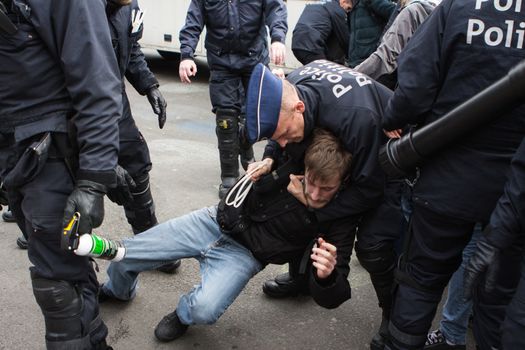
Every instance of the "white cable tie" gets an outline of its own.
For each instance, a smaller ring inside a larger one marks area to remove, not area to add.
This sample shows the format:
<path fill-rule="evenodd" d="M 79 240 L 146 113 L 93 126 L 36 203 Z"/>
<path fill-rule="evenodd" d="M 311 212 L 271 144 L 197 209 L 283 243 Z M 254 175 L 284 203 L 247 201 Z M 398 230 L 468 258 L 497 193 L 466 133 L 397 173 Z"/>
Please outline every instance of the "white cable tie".
<path fill-rule="evenodd" d="M 250 178 L 252 174 L 260 169 L 266 165 L 262 163 L 258 165 L 258 166 L 247 173 L 238 181 L 228 193 L 225 201 L 226 205 L 232 206 L 238 208 L 243 203 L 249 192 L 253 184 Z M 235 198 L 231 202 L 231 197 L 235 194 Z"/>

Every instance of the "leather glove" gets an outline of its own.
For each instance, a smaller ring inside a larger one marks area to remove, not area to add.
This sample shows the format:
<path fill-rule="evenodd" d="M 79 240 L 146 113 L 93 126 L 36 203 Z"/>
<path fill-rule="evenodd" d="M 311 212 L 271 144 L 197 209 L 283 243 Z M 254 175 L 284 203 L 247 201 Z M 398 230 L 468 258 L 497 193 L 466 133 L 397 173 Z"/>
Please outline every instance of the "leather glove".
<path fill-rule="evenodd" d="M 77 183 L 75 188 L 68 198 L 65 207 L 63 223 L 63 227 L 66 227 L 76 211 L 80 213 L 79 227 L 78 229 L 80 234 L 91 233 L 92 229 L 101 225 L 104 217 L 104 203 L 103 198 L 106 192 L 106 186 L 99 183 L 87 180 L 79 180 Z"/>
<path fill-rule="evenodd" d="M 115 203 L 119 205 L 124 205 L 133 202 L 133 196 L 131 190 L 136 187 L 136 183 L 128 172 L 123 168 L 119 164 L 115 169 L 117 180 L 117 187 L 109 189 L 107 195 L 110 200 Z"/>
<path fill-rule="evenodd" d="M 147 93 L 147 98 L 153 109 L 154 113 L 158 115 L 159 128 L 162 129 L 166 121 L 166 110 L 167 104 L 164 98 L 161 93 L 157 87 L 152 87 Z"/>
<path fill-rule="evenodd" d="M 464 297 L 467 301 L 471 299 L 473 290 L 481 277 L 486 271 L 485 278 L 485 289 L 488 293 L 493 290 L 496 284 L 497 274 L 499 271 L 499 257 L 500 253 L 499 249 L 488 243 L 484 237 L 478 241 L 476 251 L 470 259 L 464 273 L 464 281 L 463 285 Z"/>

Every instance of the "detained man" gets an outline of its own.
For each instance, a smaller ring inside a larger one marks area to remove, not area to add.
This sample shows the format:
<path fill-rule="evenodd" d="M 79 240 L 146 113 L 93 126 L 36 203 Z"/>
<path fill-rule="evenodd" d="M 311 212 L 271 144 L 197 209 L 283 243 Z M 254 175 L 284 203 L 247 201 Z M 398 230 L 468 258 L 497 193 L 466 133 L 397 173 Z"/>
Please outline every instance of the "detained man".
<path fill-rule="evenodd" d="M 268 264 L 282 264 L 294 259 L 303 259 L 308 270 L 310 290 L 317 303 L 324 307 L 333 308 L 350 298 L 350 287 L 347 279 L 349 258 L 353 247 L 353 237 L 346 218 L 320 223 L 310 209 L 323 207 L 338 193 L 350 167 L 351 155 L 333 135 L 323 130 L 316 130 L 311 138 L 303 143 L 304 162 L 296 162 L 283 153 L 273 161 L 262 160 L 257 167 L 272 169 L 276 175 L 258 177 L 242 205 L 237 208 L 230 203 L 235 190 L 216 206 L 207 207 L 156 226 L 137 236 L 118 242 L 103 239 L 93 235 L 83 235 L 76 249 L 77 254 L 103 257 L 121 261 L 112 263 L 108 269 L 109 280 L 101 287 L 101 299 L 131 300 L 137 294 L 137 282 L 139 272 L 156 269 L 167 261 L 185 258 L 194 258 L 199 261 L 201 269 L 201 284 L 181 297 L 175 310 L 163 318 L 155 329 L 155 335 L 161 341 L 170 341 L 182 337 L 189 325 L 214 324 L 241 292 L 250 279 Z M 97 251 L 94 241 L 104 241 L 105 250 Z"/>

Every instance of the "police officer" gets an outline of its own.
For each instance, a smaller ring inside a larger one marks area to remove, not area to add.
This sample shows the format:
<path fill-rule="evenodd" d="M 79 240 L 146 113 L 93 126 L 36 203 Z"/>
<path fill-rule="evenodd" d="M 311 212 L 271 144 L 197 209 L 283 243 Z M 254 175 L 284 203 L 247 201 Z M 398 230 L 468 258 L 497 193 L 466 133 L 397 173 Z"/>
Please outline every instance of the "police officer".
<path fill-rule="evenodd" d="M 155 213 L 155 207 L 150 188 L 149 173 L 152 167 L 148 146 L 144 138 L 136 125 L 132 115 L 129 100 L 125 91 L 125 77 L 140 95 L 146 95 L 154 111 L 158 116 L 159 128 L 163 128 L 166 121 L 166 109 L 167 103 L 158 89 L 159 85 L 158 81 L 148 67 L 143 53 L 138 42 L 142 36 L 143 30 L 143 13 L 136 0 L 109 0 L 107 6 L 107 13 L 113 45 L 119 68 L 122 81 L 122 94 L 123 106 L 122 117 L 119 122 L 119 164 L 122 168 L 118 169 L 118 187 L 108 193 L 108 197 L 118 204 L 124 206 L 126 216 L 135 234 L 145 231 L 158 223 Z M 173 273 L 180 263 L 168 263 L 158 269 L 164 272 Z"/>
<path fill-rule="evenodd" d="M 210 68 L 210 95 L 212 106 L 212 111 L 216 116 L 216 128 L 221 168 L 221 184 L 219 188 L 219 197 L 223 197 L 239 175 L 238 156 L 241 151 L 241 162 L 244 168 L 253 160 L 253 151 L 249 145 L 239 145 L 239 123 L 244 101 L 244 92 L 251 72 L 257 63 L 268 64 L 270 60 L 277 65 L 283 64 L 286 50 L 284 44 L 287 31 L 287 10 L 282 0 L 245 1 L 233 0 L 192 0 L 189 7 L 185 25 L 180 32 L 179 37 L 181 45 L 181 60 L 179 68 L 179 74 L 182 82 L 191 83 L 190 77 L 195 76 L 197 69 L 193 57 L 201 33 L 205 25 L 207 32 L 205 42 L 208 64 Z M 267 33 L 267 25 L 271 36 L 270 58 L 268 55 Z"/>
<path fill-rule="evenodd" d="M 294 71 L 283 81 L 281 89 L 267 88 L 267 82 L 276 79 L 264 66 L 258 65 L 252 74 L 247 94 L 247 129 L 249 142 L 254 142 L 266 137 L 275 141 L 283 148 L 289 143 L 299 142 L 310 134 L 314 127 L 326 128 L 342 141 L 345 147 L 352 155 L 352 167 L 347 185 L 327 206 L 315 211 L 316 218 L 321 222 L 347 217 L 352 219 L 349 224 L 353 231 L 357 231 L 356 253 L 361 265 L 369 272 L 383 315 L 382 327 L 371 343 L 371 349 L 382 349 L 390 312 L 391 293 L 394 277 L 394 270 L 397 258 L 394 249 L 394 244 L 402 234 L 404 219 L 400 210 L 401 180 L 387 179 L 379 166 L 377 156 L 379 148 L 386 140 L 380 126 L 383 110 L 392 94 L 389 89 L 352 69 L 324 60 L 318 60 Z M 263 112 L 262 106 L 272 105 L 274 110 Z M 281 281 L 270 281 L 276 283 L 270 287 L 279 290 Z M 286 275 L 286 280 L 289 284 L 296 276 Z"/>
<path fill-rule="evenodd" d="M 60 241 L 62 229 L 76 211 L 81 215 L 79 230 L 86 233 L 101 224 L 104 216 L 103 197 L 107 190 L 116 183 L 115 169 L 118 152 L 118 121 L 122 111 L 121 86 L 105 13 L 106 2 L 101 0 L 44 1 L 40 0 L 0 0 L 0 81 L 4 82 L 0 91 L 0 176 L 8 189 L 9 199 L 18 224 L 29 240 L 28 256 L 33 265 L 30 269 L 34 296 L 44 316 L 46 328 L 45 336 L 47 349 L 106 349 L 107 328 L 99 316 L 97 299 L 98 285 L 95 273 L 89 260 L 61 250 Z"/>
<path fill-rule="evenodd" d="M 494 288 L 495 276 L 502 271 L 499 269 L 501 257 L 501 253 L 513 244 L 522 244 L 525 232 L 525 138 L 513 159 L 509 176 L 504 192 L 491 216 L 491 220 L 478 244 L 474 254 L 465 270 L 464 290 L 467 297 L 470 297 L 476 281 L 486 272 L 485 283 L 479 286 L 489 290 Z M 517 290 L 508 308 L 502 328 L 502 349 L 525 349 L 525 340 L 522 335 L 525 328 L 525 270 L 522 262 L 521 279 Z"/>
<path fill-rule="evenodd" d="M 502 192 L 511 158 L 525 135 L 525 105 L 502 112 L 500 117 L 486 126 L 473 130 L 471 134 L 432 157 L 427 158 L 420 170 L 420 176 L 414 188 L 414 202 L 409 245 L 401 268 L 389 327 L 392 338 L 391 349 L 411 349 L 422 348 L 444 288 L 451 276 L 461 263 L 461 252 L 469 240 L 476 222 L 487 223 L 491 212 Z M 509 2 L 503 7 L 498 0 L 462 2 L 444 0 L 420 27 L 399 57 L 398 74 L 398 87 L 385 112 L 383 127 L 393 136 L 407 124 L 426 124 L 438 119 L 453 108 L 485 88 L 507 73 L 509 69 L 525 58 L 522 30 L 525 10 L 520 6 L 521 2 Z M 517 245 L 506 252 L 503 272 L 498 277 L 498 285 L 492 293 L 482 294 L 474 302 L 475 317 L 474 327 L 477 344 L 482 349 L 499 348 L 499 327 L 519 274 L 521 254 Z"/>
<path fill-rule="evenodd" d="M 307 64 L 318 59 L 326 59 L 344 65 L 348 54 L 348 47 L 349 33 L 347 19 L 347 14 L 339 2 L 334 0 L 319 4 L 314 4 L 306 5 L 297 22 L 293 31 L 292 42 L 292 50 L 296 58 L 303 64 Z"/>

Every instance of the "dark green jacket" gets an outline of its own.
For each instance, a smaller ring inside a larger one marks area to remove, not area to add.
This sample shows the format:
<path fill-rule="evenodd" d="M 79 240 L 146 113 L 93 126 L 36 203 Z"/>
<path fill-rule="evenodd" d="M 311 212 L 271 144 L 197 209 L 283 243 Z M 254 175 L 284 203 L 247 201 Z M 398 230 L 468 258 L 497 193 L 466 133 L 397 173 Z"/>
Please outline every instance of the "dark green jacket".
<path fill-rule="evenodd" d="M 383 31 L 384 27 L 395 8 L 395 3 L 389 0 L 355 0 L 354 5 L 348 16 L 349 30 L 350 34 L 348 58 L 350 67 L 355 67 L 373 53 L 376 49 L 381 35 Z"/>

